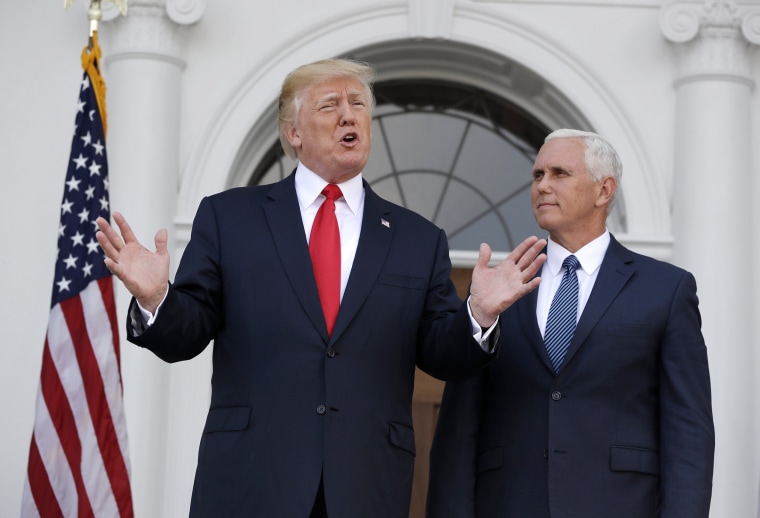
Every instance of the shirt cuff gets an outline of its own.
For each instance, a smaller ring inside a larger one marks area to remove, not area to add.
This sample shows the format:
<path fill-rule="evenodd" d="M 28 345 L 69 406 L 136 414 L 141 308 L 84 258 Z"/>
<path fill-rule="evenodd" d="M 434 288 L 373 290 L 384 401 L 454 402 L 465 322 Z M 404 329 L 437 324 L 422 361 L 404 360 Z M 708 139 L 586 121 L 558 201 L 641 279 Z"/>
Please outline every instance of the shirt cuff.
<path fill-rule="evenodd" d="M 486 328 L 482 328 L 477 322 L 473 316 L 470 306 L 470 299 L 468 296 L 467 303 L 467 308 L 471 323 L 472 328 L 473 338 L 480 346 L 483 350 L 490 353 L 493 352 L 495 343 L 498 341 L 498 327 L 499 319 L 498 317 L 490 327 Z"/>
<path fill-rule="evenodd" d="M 165 294 L 154 313 L 152 313 L 141 306 L 135 298 L 135 306 L 140 310 L 138 311 L 133 310 L 130 315 L 131 324 L 136 336 L 138 336 L 143 333 L 146 329 L 153 325 L 168 294 L 168 288 Z"/>

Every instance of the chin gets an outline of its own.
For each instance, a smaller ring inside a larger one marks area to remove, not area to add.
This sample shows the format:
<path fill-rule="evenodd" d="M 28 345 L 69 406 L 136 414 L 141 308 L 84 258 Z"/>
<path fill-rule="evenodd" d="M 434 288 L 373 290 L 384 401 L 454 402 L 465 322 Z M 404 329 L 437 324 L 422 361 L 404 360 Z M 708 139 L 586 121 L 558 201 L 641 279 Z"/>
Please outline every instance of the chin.
<path fill-rule="evenodd" d="M 545 216 L 538 216 L 538 214 L 535 218 L 537 224 L 541 229 L 546 231 L 551 232 L 556 225 L 552 223 L 552 219 Z"/>
<path fill-rule="evenodd" d="M 345 160 L 340 160 L 338 165 L 340 169 L 344 172 L 344 174 L 348 173 L 353 172 L 354 175 L 362 171 L 366 165 L 367 161 L 366 159 L 343 159 Z"/>

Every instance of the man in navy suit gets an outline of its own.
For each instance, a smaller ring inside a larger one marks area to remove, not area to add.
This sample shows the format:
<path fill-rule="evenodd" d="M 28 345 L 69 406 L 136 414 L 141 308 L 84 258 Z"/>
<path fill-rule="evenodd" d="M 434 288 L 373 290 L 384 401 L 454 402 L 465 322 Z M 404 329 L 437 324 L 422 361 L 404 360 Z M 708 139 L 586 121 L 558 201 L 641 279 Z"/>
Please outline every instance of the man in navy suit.
<path fill-rule="evenodd" d="M 649 518 L 700 518 L 708 516 L 712 486 L 714 439 L 709 373 L 694 277 L 683 269 L 631 252 L 610 236 L 605 223 L 619 184 L 622 168 L 618 155 L 598 134 L 561 129 L 547 136 L 533 166 L 532 205 L 538 225 L 550 233 L 540 287 L 501 314 L 502 344 L 496 359 L 467 381 L 446 383 L 431 455 L 427 516 L 433 518 Z M 564 274 L 563 260 L 573 254 L 580 264 L 576 271 L 578 292 L 569 348 L 553 363 L 544 340 L 550 306 Z"/>
<path fill-rule="evenodd" d="M 280 138 L 285 150 L 300 161 L 293 175 L 272 185 L 234 189 L 203 199 L 197 211 L 190 240 L 171 285 L 165 230 L 157 232 L 154 253 L 141 246 L 121 214 L 113 214 L 122 236 L 100 218 L 98 239 L 106 254 L 106 264 L 134 296 L 129 312 L 128 339 L 170 362 L 191 359 L 214 340 L 211 405 L 201 441 L 190 515 L 200 517 L 353 517 L 402 518 L 408 517 L 415 451 L 411 411 L 415 366 L 442 379 L 468 376 L 492 358 L 499 339 L 498 317 L 504 309 L 538 285 L 537 271 L 543 263 L 545 241 L 529 237 L 497 267 L 487 267 L 492 251 L 483 243 L 467 302 L 460 301 L 449 277 L 451 268 L 446 234 L 425 219 L 376 195 L 360 176 L 370 154 L 373 70 L 368 65 L 346 60 L 326 60 L 299 67 L 286 78 L 280 96 Z M 340 187 L 340 197 L 334 201 L 340 236 L 339 257 L 340 305 L 335 322 L 325 318 L 309 251 L 310 231 L 331 183 Z"/>

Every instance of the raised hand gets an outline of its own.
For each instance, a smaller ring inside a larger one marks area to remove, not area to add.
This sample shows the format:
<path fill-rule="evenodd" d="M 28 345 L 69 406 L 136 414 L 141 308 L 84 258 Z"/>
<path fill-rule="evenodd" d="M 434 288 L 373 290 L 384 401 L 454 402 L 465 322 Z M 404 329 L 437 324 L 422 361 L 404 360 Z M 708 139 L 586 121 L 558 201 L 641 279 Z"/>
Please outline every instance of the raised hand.
<path fill-rule="evenodd" d="M 534 290 L 540 284 L 540 277 L 534 277 L 546 260 L 546 256 L 540 252 L 546 247 L 546 240 L 531 236 L 518 245 L 503 261 L 494 267 L 488 266 L 492 253 L 490 246 L 485 243 L 480 244 L 478 261 L 473 271 L 470 292 L 470 307 L 473 316 L 481 327 L 490 327 L 500 314 L 520 298 Z"/>
<path fill-rule="evenodd" d="M 95 235 L 106 256 L 105 265 L 124 285 L 135 298 L 142 308 L 153 313 L 164 298 L 168 287 L 170 259 L 167 248 L 167 231 L 163 229 L 159 230 L 154 238 L 156 251 L 152 252 L 146 248 L 138 241 L 129 225 L 120 213 L 114 212 L 113 218 L 120 231 L 121 235 L 103 218 L 99 217 L 96 221 L 100 231 Z"/>

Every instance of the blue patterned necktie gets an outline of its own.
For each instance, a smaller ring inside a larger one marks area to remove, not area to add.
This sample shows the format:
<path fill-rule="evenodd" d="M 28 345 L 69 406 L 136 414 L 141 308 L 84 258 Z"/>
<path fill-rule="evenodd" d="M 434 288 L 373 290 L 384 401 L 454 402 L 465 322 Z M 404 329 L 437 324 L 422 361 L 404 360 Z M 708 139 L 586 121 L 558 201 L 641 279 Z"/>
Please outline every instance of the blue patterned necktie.
<path fill-rule="evenodd" d="M 565 271 L 559 287 L 551 303 L 544 335 L 544 339 L 549 357 L 556 373 L 561 365 L 570 343 L 573 337 L 576 326 L 578 305 L 578 282 L 576 270 L 580 265 L 579 261 L 573 254 L 564 259 L 562 266 Z"/>

